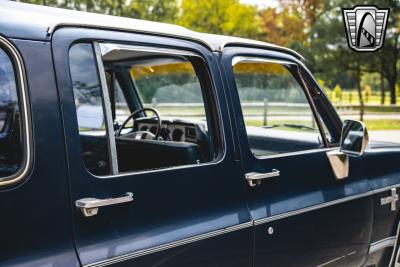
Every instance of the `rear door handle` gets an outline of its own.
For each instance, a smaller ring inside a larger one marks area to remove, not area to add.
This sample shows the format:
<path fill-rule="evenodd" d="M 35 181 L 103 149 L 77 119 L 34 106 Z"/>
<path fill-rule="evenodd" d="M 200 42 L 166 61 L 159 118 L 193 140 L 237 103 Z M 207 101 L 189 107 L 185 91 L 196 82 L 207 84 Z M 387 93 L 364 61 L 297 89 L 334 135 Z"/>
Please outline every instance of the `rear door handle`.
<path fill-rule="evenodd" d="M 85 217 L 90 217 L 98 214 L 98 211 L 99 207 L 114 205 L 123 203 L 132 202 L 133 200 L 133 194 L 130 192 L 126 192 L 123 196 L 115 198 L 100 199 L 94 198 L 86 198 L 80 199 L 75 201 L 75 205 L 82 213 Z"/>
<path fill-rule="evenodd" d="M 266 173 L 253 172 L 247 173 L 246 172 L 245 177 L 251 187 L 255 187 L 256 185 L 260 185 L 263 179 L 266 179 L 279 176 L 281 171 L 274 169 L 270 172 Z"/>

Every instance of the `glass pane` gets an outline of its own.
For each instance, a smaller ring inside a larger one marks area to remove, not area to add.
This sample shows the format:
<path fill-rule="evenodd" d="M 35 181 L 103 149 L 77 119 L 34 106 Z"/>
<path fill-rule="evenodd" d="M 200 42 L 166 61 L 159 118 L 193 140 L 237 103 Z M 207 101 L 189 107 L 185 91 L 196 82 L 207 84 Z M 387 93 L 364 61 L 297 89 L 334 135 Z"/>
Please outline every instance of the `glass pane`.
<path fill-rule="evenodd" d="M 208 129 L 203 92 L 199 78 L 191 62 L 198 60 L 181 56 L 168 55 L 155 52 L 143 52 L 112 44 L 100 44 L 104 68 L 100 70 L 105 72 L 110 101 L 103 101 L 102 95 L 93 48 L 91 44 L 77 44 L 70 49 L 70 66 L 83 158 L 87 169 L 94 174 L 99 175 L 110 174 L 108 146 L 104 110 L 111 110 L 115 135 L 116 159 L 118 163 L 118 173 L 140 171 L 195 164 L 212 161 L 216 155 Z M 159 117 L 147 111 L 141 111 L 142 107 L 158 109 Z M 121 124 L 133 113 L 137 114 L 126 125 Z M 104 107 L 104 103 L 110 103 L 110 107 Z"/>
<path fill-rule="evenodd" d="M 272 62 L 245 60 L 238 60 L 240 61 L 232 66 L 240 99 L 250 146 L 253 153 L 257 156 L 265 156 L 317 148 L 321 147 L 321 143 L 319 137 L 319 131 L 309 104 L 302 87 L 296 79 L 294 75 L 296 66 L 288 64 L 286 65 Z"/>
<path fill-rule="evenodd" d="M 160 59 L 145 62 L 141 64 L 132 66 L 131 71 L 131 75 L 140 96 L 143 102 L 144 106 L 149 106 L 156 107 L 165 117 L 176 117 L 176 116 L 188 118 L 205 120 L 205 110 L 200 82 L 192 65 L 189 61 L 181 59 Z"/>
<path fill-rule="evenodd" d="M 93 174 L 100 175 L 109 174 L 109 162 L 107 140 L 105 128 L 105 118 L 102 105 L 102 97 L 100 85 L 97 72 L 96 64 L 91 44 L 76 44 L 70 50 L 70 67 L 77 117 L 81 143 L 82 155 L 86 166 Z"/>
<path fill-rule="evenodd" d="M 115 114 L 113 115 L 114 121 L 116 124 L 121 125 L 131 113 L 127 102 L 118 80 L 110 71 L 106 72 L 107 85 L 109 90 L 110 100 L 114 106 L 115 110 Z M 127 127 L 132 127 L 132 121 L 131 121 L 127 123 Z"/>
<path fill-rule="evenodd" d="M 14 174 L 19 169 L 22 159 L 22 143 L 19 106 L 18 100 L 17 87 L 15 79 L 15 75 L 12 62 L 7 54 L 0 48 L 0 177 L 5 177 Z"/>

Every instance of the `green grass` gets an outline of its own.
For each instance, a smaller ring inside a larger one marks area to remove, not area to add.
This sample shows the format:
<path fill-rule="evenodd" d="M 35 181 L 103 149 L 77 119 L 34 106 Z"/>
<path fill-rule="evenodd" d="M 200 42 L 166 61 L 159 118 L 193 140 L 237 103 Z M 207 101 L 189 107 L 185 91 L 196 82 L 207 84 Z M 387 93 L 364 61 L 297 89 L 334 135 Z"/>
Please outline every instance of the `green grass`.
<path fill-rule="evenodd" d="M 364 122 L 368 130 L 400 130 L 400 119 L 384 119 L 380 120 L 365 120 Z M 310 122 L 288 121 L 271 121 L 268 125 L 277 124 L 288 123 L 299 124 L 303 123 L 307 126 L 313 127 Z M 262 126 L 263 122 L 260 120 L 246 120 L 245 122 L 247 126 Z"/>
<path fill-rule="evenodd" d="M 400 130 L 400 118 L 399 120 L 393 119 L 384 119 L 380 120 L 365 120 L 364 122 L 368 130 Z"/>
<path fill-rule="evenodd" d="M 187 117 L 204 118 L 204 108 L 200 107 L 181 107 L 160 107 L 159 110 L 162 115 L 174 115 L 178 117 Z M 398 119 L 385 119 L 365 120 L 365 124 L 369 130 L 400 130 L 400 118 Z M 400 106 L 394 107 L 387 106 L 383 106 L 378 108 L 374 107 L 366 107 L 365 114 L 369 114 L 372 113 L 377 114 L 396 113 L 400 113 Z M 311 121 L 281 120 L 268 120 L 268 125 L 277 124 L 287 123 L 298 124 L 303 124 L 307 126 L 316 127 L 312 125 Z M 262 116 L 263 111 L 262 107 L 248 107 L 244 109 L 245 116 L 251 114 L 255 115 Z M 284 113 L 289 111 L 288 108 L 276 107 L 271 107 L 269 110 L 269 114 L 273 116 L 277 113 Z M 262 119 L 250 119 L 246 121 L 246 126 L 262 126 L 263 123 Z M 304 109 L 299 108 L 294 110 L 290 109 L 291 114 L 289 115 L 294 116 L 293 112 L 304 113 Z M 352 111 L 358 112 L 358 108 L 356 108 Z M 339 109 L 339 115 L 341 112 Z"/>
<path fill-rule="evenodd" d="M 359 99 L 358 92 L 354 90 L 350 90 L 352 91 L 342 91 L 342 95 L 335 95 L 334 92 L 330 91 L 325 92 L 328 97 L 333 104 L 352 104 L 356 105 L 359 104 Z M 374 92 L 368 96 L 363 91 L 363 98 L 366 105 L 380 105 L 381 103 L 381 97 L 379 92 Z M 386 105 L 390 105 L 390 94 L 386 91 L 384 104 Z M 397 96 L 397 104 L 399 104 L 400 102 L 400 96 Z"/>
<path fill-rule="evenodd" d="M 303 125 L 309 127 L 316 128 L 317 130 L 317 126 L 312 124 L 310 121 L 305 121 L 285 120 L 281 120 L 283 121 L 277 120 L 273 120 L 275 121 L 270 121 L 268 122 L 268 126 L 286 124 L 296 124 Z M 257 126 L 255 127 L 263 126 L 263 121 L 257 120 L 245 120 L 246 127 L 247 126 Z M 313 131 L 310 129 L 298 129 L 290 127 L 286 127 L 280 126 L 282 127 L 278 127 L 275 129 L 290 131 Z"/>

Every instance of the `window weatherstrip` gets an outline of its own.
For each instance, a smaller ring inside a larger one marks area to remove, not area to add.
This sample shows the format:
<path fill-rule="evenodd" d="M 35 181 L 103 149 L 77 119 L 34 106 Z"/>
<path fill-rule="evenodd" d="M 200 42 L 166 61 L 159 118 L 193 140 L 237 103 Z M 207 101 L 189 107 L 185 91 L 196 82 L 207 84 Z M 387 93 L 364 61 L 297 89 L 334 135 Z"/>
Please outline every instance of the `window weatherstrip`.
<path fill-rule="evenodd" d="M 118 163 L 116 145 L 113 122 L 110 98 L 108 89 L 102 57 L 100 46 L 99 42 L 94 42 L 93 45 L 96 59 L 96 63 L 98 74 L 100 81 L 100 85 L 102 96 L 103 108 L 105 116 L 105 120 L 106 132 L 108 142 L 109 158 L 111 173 L 113 175 L 117 175 L 119 172 L 118 167 Z"/>
<path fill-rule="evenodd" d="M 25 178 L 28 174 L 31 168 L 33 159 L 33 151 L 32 136 L 30 116 L 28 100 L 27 87 L 25 72 L 25 69 L 23 65 L 23 61 L 19 53 L 15 48 L 8 40 L 1 36 L 0 37 L 0 49 L 3 49 L 9 57 L 13 64 L 14 74 L 16 78 L 16 83 L 18 94 L 18 104 L 21 109 L 21 124 L 23 140 L 23 158 L 19 170 L 14 174 L 10 176 L 0 178 L 0 186 L 6 186 L 14 184 L 19 182 Z"/>
<path fill-rule="evenodd" d="M 311 110 L 319 131 L 325 148 L 329 148 L 329 143 L 326 137 L 323 125 L 318 113 L 318 111 L 313 100 L 306 82 L 303 77 L 300 70 L 301 66 L 294 62 L 289 61 L 285 60 L 273 59 L 254 57 L 249 57 L 237 56 L 232 59 L 232 67 L 241 62 L 245 62 L 268 63 L 273 63 L 282 65 L 282 66 L 286 65 L 295 66 L 296 68 L 297 74 L 300 81 L 299 85 L 302 87 L 305 97 L 307 98 L 308 104 Z M 290 73 L 294 79 L 298 82 L 298 81 L 291 71 L 289 70 Z M 258 160 L 260 158 L 257 156 Z"/>
<path fill-rule="evenodd" d="M 296 64 L 297 69 L 297 73 L 300 79 L 302 84 L 303 90 L 308 100 L 310 106 L 313 113 L 313 115 L 319 129 L 319 131 L 325 147 L 329 149 L 329 143 L 326 137 L 326 134 L 324 130 L 320 116 L 317 109 L 310 92 L 310 89 L 304 79 L 302 75 L 300 70 L 300 66 Z"/>

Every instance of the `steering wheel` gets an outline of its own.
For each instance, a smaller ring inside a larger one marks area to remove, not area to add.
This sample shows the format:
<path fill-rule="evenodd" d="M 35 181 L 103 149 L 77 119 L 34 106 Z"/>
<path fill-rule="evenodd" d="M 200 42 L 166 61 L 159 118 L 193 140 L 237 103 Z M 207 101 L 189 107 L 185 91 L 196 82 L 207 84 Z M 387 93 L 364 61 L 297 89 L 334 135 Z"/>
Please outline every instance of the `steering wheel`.
<path fill-rule="evenodd" d="M 116 137 L 120 137 L 121 135 L 122 130 L 124 129 L 126 125 L 129 121 L 130 120 L 135 117 L 140 113 L 145 111 L 149 111 L 153 112 L 156 116 L 158 121 L 157 125 L 157 129 L 155 134 L 149 131 L 136 131 L 132 134 L 134 135 L 134 139 L 143 139 L 140 137 L 149 135 L 153 140 L 157 140 L 160 134 L 162 121 L 161 120 L 159 113 L 156 109 L 148 107 L 149 108 L 142 108 L 135 111 L 129 115 L 121 125 L 117 132 L 116 133 Z M 138 136 L 141 138 L 136 138 L 136 136 Z M 133 119 L 133 125 L 134 123 L 135 119 L 134 121 Z"/>

